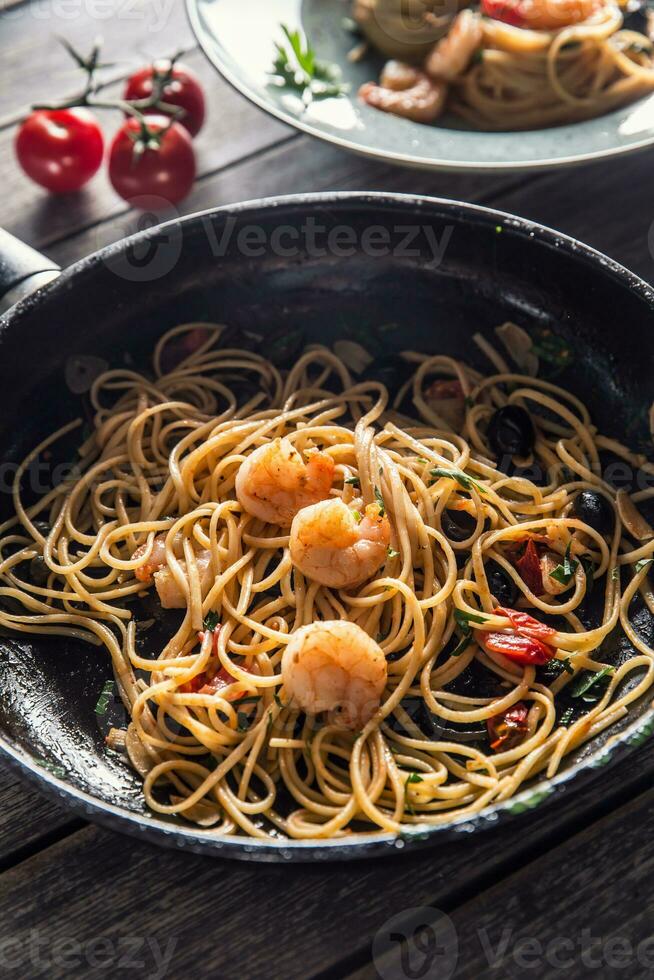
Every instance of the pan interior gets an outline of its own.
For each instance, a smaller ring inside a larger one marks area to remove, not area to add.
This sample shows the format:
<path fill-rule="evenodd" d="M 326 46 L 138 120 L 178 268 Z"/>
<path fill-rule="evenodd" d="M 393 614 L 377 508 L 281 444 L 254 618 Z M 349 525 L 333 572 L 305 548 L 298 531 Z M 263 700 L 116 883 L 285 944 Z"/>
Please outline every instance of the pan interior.
<path fill-rule="evenodd" d="M 287 333 L 301 331 L 307 343 L 333 344 L 337 339 L 355 339 L 378 354 L 410 348 L 462 358 L 484 373 L 490 368 L 470 338 L 476 330 L 491 338 L 493 327 L 511 318 L 531 331 L 549 330 L 563 339 L 574 353 L 570 365 L 555 381 L 585 401 L 598 425 L 608 434 L 633 443 L 646 438 L 646 410 L 652 398 L 649 376 L 654 346 L 650 297 L 644 289 L 582 249 L 499 216 L 466 208 L 344 198 L 210 215 L 148 234 L 147 239 L 82 263 L 0 325 L 0 383 L 6 396 L 0 440 L 4 470 L 0 509 L 3 520 L 11 513 L 11 477 L 17 463 L 50 431 L 84 410 L 84 397 L 70 390 L 72 372 L 80 358 L 99 358 L 111 365 L 149 370 L 153 341 L 173 325 L 198 319 L 222 322 L 261 334 L 264 352 Z M 111 669 L 104 650 L 61 638 L 47 639 L 19 634 L 0 636 L 0 734 L 39 764 L 97 799 L 150 819 L 142 802 L 139 778 L 103 745 L 108 725 L 120 720 L 121 706 L 110 703 L 108 713 L 99 716 L 94 709 Z M 593 757 L 616 728 L 566 758 L 566 768 Z M 629 655 L 627 640 L 616 633 L 608 645 L 611 658 Z M 254 255 L 238 231 L 256 227 L 261 254 Z M 307 216 L 325 228 L 318 243 L 307 238 Z M 230 238 L 218 256 L 213 246 L 232 219 Z M 637 623 L 653 643 L 652 622 L 640 611 Z M 283 255 L 273 236 L 282 226 L 289 230 Z M 646 702 L 633 706 L 624 725 L 647 710 Z M 370 228 L 389 244 L 371 250 Z M 48 485 L 48 466 L 34 476 Z M 36 358 L 24 358 L 25 337 Z M 151 256 L 137 268 L 135 254 Z"/>

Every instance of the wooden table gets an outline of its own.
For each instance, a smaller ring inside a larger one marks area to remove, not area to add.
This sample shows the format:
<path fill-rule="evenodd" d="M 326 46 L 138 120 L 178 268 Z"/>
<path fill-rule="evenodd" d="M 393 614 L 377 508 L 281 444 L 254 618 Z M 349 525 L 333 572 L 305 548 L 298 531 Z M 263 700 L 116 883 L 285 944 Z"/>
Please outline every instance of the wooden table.
<path fill-rule="evenodd" d="M 367 976 L 398 977 L 555 977 L 565 968 L 570 976 L 639 977 L 654 973 L 654 854 L 649 835 L 654 832 L 654 746 L 650 740 L 610 779 L 601 769 L 592 788 L 554 808 L 534 812 L 508 828 L 394 860 L 322 867 L 247 865 L 163 851 L 83 823 L 39 796 L 0 763 L 0 975 L 14 977 L 304 977 Z M 203 78 L 209 98 L 209 121 L 198 142 L 200 177 L 183 211 L 279 193 L 334 189 L 380 189 L 431 194 L 474 201 L 536 219 L 586 241 L 653 281 L 654 271 L 650 240 L 654 208 L 651 152 L 559 173 L 476 177 L 418 173 L 363 160 L 299 135 L 249 105 L 213 72 L 194 45 L 180 0 L 164 3 L 153 0 L 40 0 L 30 3 L 3 0 L 0 5 L 0 224 L 65 264 L 136 228 L 138 221 L 100 175 L 72 201 L 49 198 L 17 171 L 12 146 L 15 124 L 32 101 L 65 96 L 76 89 L 76 77 L 54 35 L 62 34 L 83 49 L 101 32 L 117 83 L 137 62 L 188 45 L 188 61 Z M 440 930 L 435 955 L 424 939 L 435 933 L 411 931 L 430 921 L 430 906 L 448 914 L 460 939 L 457 972 L 451 925 Z M 400 958 L 389 933 L 408 934 L 411 961 Z M 407 923 L 388 921 L 401 912 Z"/>

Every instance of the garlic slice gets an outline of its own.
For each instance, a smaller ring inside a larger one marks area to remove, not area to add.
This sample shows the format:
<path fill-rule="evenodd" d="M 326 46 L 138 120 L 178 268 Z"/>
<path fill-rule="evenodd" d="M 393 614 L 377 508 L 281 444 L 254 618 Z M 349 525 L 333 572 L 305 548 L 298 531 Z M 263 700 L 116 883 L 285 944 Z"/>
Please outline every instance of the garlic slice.
<path fill-rule="evenodd" d="M 638 541 L 642 541 L 649 540 L 654 537 L 654 530 L 635 506 L 629 494 L 624 490 L 619 490 L 616 496 L 617 508 L 622 522 L 630 535 Z"/>

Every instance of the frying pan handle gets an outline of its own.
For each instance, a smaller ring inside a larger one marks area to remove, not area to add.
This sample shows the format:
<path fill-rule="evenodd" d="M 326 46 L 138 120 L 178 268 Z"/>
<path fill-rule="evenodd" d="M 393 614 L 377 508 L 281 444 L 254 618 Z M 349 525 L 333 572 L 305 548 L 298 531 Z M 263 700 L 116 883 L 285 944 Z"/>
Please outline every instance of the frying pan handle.
<path fill-rule="evenodd" d="M 4 230 L 0 227 L 0 314 L 16 302 L 57 276 L 61 270 L 58 265 L 49 259 Z"/>

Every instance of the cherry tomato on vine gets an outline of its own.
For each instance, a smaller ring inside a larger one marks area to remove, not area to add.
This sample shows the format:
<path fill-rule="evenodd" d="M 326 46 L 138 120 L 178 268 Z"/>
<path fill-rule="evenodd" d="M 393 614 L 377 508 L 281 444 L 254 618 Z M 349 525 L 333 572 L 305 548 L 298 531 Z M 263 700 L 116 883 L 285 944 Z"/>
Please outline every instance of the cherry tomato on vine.
<path fill-rule="evenodd" d="M 127 201 L 146 196 L 158 197 L 171 204 L 176 204 L 190 192 L 196 173 L 195 155 L 191 139 L 186 129 L 164 116 L 147 117 L 145 127 L 136 118 L 130 118 L 123 124 L 114 137 L 109 152 L 109 178 L 116 192 Z"/>
<path fill-rule="evenodd" d="M 171 66 L 170 61 L 160 60 L 139 70 L 128 79 L 123 98 L 130 101 L 147 99 L 152 95 L 155 76 L 166 80 L 162 93 L 161 100 L 166 103 L 183 109 L 185 114 L 177 119 L 194 137 L 202 127 L 205 117 L 205 98 L 199 79 L 191 69 L 180 63 L 175 63 Z M 164 110 L 156 108 L 152 112 L 160 113 Z"/>
<path fill-rule="evenodd" d="M 22 123 L 16 135 L 15 149 L 18 160 L 24 172 L 34 181 L 54 193 L 65 193 L 78 190 L 96 173 L 101 164 L 103 156 L 103 138 L 101 129 L 92 113 L 82 107 L 73 109 L 36 110 Z"/>

